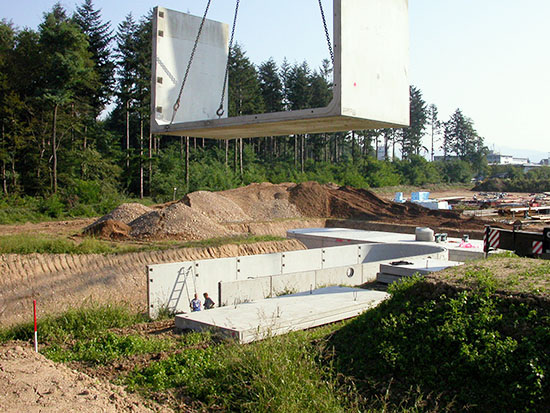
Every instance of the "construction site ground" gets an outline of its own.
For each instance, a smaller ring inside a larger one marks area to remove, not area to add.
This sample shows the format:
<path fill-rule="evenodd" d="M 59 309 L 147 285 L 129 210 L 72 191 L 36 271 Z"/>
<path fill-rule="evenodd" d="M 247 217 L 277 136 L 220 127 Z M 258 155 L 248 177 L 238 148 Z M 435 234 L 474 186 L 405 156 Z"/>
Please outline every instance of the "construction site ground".
<path fill-rule="evenodd" d="M 0 226 L 0 235 L 26 234 L 65 237 L 77 243 L 91 235 L 122 245 L 163 245 L 159 250 L 116 254 L 0 254 L 0 324 L 6 326 L 30 320 L 31 300 L 38 299 L 42 314 L 54 314 L 83 303 L 100 302 L 128 302 L 134 309 L 143 311 L 146 306 L 145 265 L 208 258 L 215 258 L 303 249 L 303 245 L 294 239 L 246 244 L 232 243 L 233 237 L 266 236 L 285 237 L 288 229 L 333 226 L 352 227 L 400 232 L 414 232 L 415 225 L 430 227 L 437 231 L 481 233 L 487 221 L 476 217 L 463 217 L 459 212 L 430 210 L 409 202 L 400 205 L 366 190 L 312 182 L 300 184 L 287 183 L 279 184 L 262 183 L 220 192 L 201 191 L 189 194 L 179 201 L 149 207 L 139 204 L 124 204 L 101 218 Z M 178 248 L 178 242 L 198 241 L 213 238 L 222 239 L 221 245 L 206 247 Z M 454 189 L 432 194 L 436 196 L 460 193 L 471 197 L 473 193 Z"/>
<path fill-rule="evenodd" d="M 79 255 L 57 254 L 0 254 L 0 326 L 5 327 L 32 320 L 32 299 L 39 302 L 39 317 L 57 314 L 71 308 L 98 303 L 125 303 L 135 311 L 144 312 L 146 307 L 146 280 L 144 268 L 147 264 L 276 252 L 303 249 L 303 245 L 295 239 L 236 245 L 231 243 L 231 236 L 270 235 L 284 237 L 288 229 L 330 226 L 335 219 L 347 226 L 384 225 L 392 227 L 406 226 L 408 232 L 415 226 L 428 226 L 440 231 L 481 231 L 488 221 L 474 217 L 465 218 L 455 211 L 431 211 L 410 203 L 398 204 L 391 202 L 395 192 L 380 192 L 378 196 L 365 190 L 312 183 L 275 185 L 264 183 L 216 193 L 202 191 L 190 194 L 181 200 L 151 207 L 135 204 L 125 204 L 103 217 L 95 219 L 82 219 L 0 226 L 0 235 L 28 234 L 67 238 L 77 242 L 92 234 L 120 244 L 152 244 L 175 240 L 188 241 L 222 237 L 228 239 L 228 244 L 210 247 L 178 248 L 122 254 L 97 254 Z M 54 363 L 34 353 L 28 343 L 6 343 L 0 349 L 0 380 L 6 384 L 0 391 L 2 411 L 88 411 L 92 406 L 99 411 L 163 411 L 160 407 L 109 383 L 122 373 L 147 360 L 132 358 L 100 367 L 90 367 L 83 363 L 66 366 Z M 171 320 L 139 325 L 118 334 L 175 335 Z M 472 198 L 473 192 L 457 188 L 431 193 L 434 198 L 461 196 Z M 517 264 L 489 261 L 483 265 L 509 267 Z"/>

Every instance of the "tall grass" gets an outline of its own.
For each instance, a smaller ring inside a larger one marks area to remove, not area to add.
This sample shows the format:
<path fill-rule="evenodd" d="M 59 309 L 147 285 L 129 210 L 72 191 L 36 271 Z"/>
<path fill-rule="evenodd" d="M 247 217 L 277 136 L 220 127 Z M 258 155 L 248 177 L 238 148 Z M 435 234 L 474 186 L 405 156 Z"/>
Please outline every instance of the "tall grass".
<path fill-rule="evenodd" d="M 306 333 L 294 333 L 286 336 L 272 338 L 246 346 L 231 343 L 200 349 L 190 349 L 136 370 L 127 377 L 127 384 L 134 389 L 147 389 L 155 392 L 175 389 L 202 403 L 204 407 L 226 411 L 259 412 L 343 412 L 356 410 L 356 406 L 352 401 L 352 396 L 344 393 L 330 367 L 320 364 L 321 348 L 312 342 Z"/>
<path fill-rule="evenodd" d="M 80 308 L 71 309 L 58 316 L 46 316 L 39 321 L 40 339 L 45 342 L 52 343 L 63 343 L 69 340 L 89 339 L 110 328 L 120 328 L 129 326 L 139 322 L 146 321 L 146 317 L 140 314 L 136 314 L 126 307 L 121 305 L 105 305 L 94 304 Z M 33 336 L 34 326 L 32 322 L 8 328 L 0 328 L 0 342 L 4 342 L 10 340 L 30 340 Z"/>

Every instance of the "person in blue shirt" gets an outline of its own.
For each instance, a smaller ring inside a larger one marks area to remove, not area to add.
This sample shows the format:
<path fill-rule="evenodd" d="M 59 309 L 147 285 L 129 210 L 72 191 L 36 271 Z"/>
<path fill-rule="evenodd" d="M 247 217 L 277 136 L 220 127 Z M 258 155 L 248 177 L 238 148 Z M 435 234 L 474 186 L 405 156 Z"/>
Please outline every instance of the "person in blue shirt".
<path fill-rule="evenodd" d="M 195 299 L 191 300 L 190 307 L 192 312 L 201 311 L 201 302 L 198 298 L 198 297 L 197 293 L 194 294 L 194 298 Z"/>

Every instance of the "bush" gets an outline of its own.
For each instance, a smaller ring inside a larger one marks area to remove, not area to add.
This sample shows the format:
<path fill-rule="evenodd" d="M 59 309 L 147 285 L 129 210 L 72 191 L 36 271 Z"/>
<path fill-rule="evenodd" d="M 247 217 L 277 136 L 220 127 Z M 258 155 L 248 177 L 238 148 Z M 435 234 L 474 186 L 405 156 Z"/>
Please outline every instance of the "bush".
<path fill-rule="evenodd" d="M 547 377 L 550 367 L 550 353 L 546 350 L 550 339 L 550 320 L 548 310 L 532 304 L 522 303 L 501 299 L 491 295 L 491 284 L 487 280 L 487 274 L 469 274 L 480 281 L 476 291 L 448 291 L 443 294 L 432 285 L 419 279 L 404 282 L 392 289 L 392 298 L 377 308 L 364 314 L 336 333 L 331 341 L 336 350 L 335 357 L 336 365 L 339 370 L 363 383 L 361 391 L 366 398 L 371 400 L 379 394 L 378 384 L 391 382 L 396 401 L 412 388 L 419 386 L 423 394 L 436 394 L 443 405 L 454 405 L 454 410 L 463 410 L 475 405 L 475 411 L 546 411 L 550 406 L 550 381 Z"/>

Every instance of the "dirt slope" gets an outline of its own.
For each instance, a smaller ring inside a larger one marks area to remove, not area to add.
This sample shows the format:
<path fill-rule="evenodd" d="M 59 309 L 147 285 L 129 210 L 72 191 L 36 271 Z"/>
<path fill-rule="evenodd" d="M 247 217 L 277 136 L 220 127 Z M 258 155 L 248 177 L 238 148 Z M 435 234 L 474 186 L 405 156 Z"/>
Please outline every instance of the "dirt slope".
<path fill-rule="evenodd" d="M 171 410 L 143 400 L 137 395 L 128 393 L 121 387 L 113 385 L 107 382 L 100 382 L 83 373 L 74 371 L 60 364 L 55 363 L 36 353 L 25 343 L 8 343 L 0 347 L 0 411 L 7 413 L 34 412 L 145 412 L 171 412 Z"/>
<path fill-rule="evenodd" d="M 307 182 L 289 188 L 289 201 L 295 205 L 302 215 L 310 217 L 345 218 L 392 223 L 414 224 L 420 226 L 427 226 L 472 229 L 483 228 L 483 222 L 476 219 L 466 219 L 456 212 L 440 210 L 430 210 L 412 203 L 401 204 L 382 199 L 368 190 L 328 185 L 321 185 L 315 182 Z"/>
<path fill-rule="evenodd" d="M 114 255 L 100 255 L 34 254 L 28 255 L 6 254 L 0 256 L 0 325 L 5 326 L 32 320 L 32 300 L 37 298 L 40 315 L 59 312 L 91 302 L 108 303 L 126 303 L 137 311 L 145 311 L 147 304 L 147 279 L 145 269 L 146 265 L 162 263 L 269 253 L 304 249 L 303 244 L 296 240 L 289 240 L 240 245 L 224 245 L 219 247 L 195 248 Z"/>

